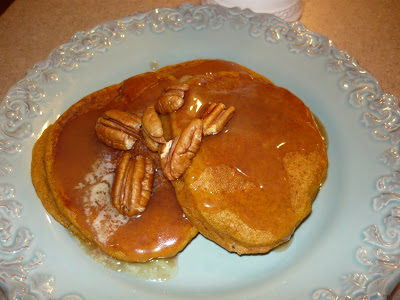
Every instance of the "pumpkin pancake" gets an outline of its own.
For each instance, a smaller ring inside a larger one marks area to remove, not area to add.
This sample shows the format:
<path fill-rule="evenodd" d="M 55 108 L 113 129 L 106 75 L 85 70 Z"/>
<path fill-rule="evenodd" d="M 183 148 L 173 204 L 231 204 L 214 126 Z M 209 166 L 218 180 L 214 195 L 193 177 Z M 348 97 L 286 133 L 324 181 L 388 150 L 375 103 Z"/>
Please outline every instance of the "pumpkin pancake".
<path fill-rule="evenodd" d="M 63 225 L 74 232 L 97 244 L 104 252 L 120 260 L 135 262 L 147 261 L 153 258 L 170 257 L 180 252 L 198 232 L 184 215 L 178 203 L 171 183 L 164 178 L 160 170 L 158 154 L 149 151 L 142 140 L 137 141 L 134 148 L 130 150 L 133 155 L 140 154 L 153 159 L 156 169 L 151 198 L 144 212 L 132 218 L 121 214 L 112 206 L 110 193 L 117 161 L 124 151 L 113 149 L 100 142 L 96 136 L 95 125 L 98 118 L 107 110 L 118 109 L 140 115 L 148 106 L 153 105 L 158 96 L 165 87 L 175 82 L 174 78 L 153 73 L 146 73 L 130 78 L 122 83 L 105 88 L 82 99 L 66 111 L 39 140 L 34 149 L 45 149 L 44 153 L 34 150 L 33 167 L 32 177 L 39 196 L 50 213 Z"/>
<path fill-rule="evenodd" d="M 86 238 L 60 211 L 51 192 L 47 183 L 47 178 L 44 161 L 45 151 L 52 125 L 43 132 L 41 136 L 35 144 L 33 150 L 32 155 L 31 172 L 32 182 L 40 199 L 41 199 L 43 205 L 46 209 L 55 219 L 57 221 L 72 232 L 76 236 L 85 242 L 90 243 Z"/>
<path fill-rule="evenodd" d="M 170 115 L 170 120 L 173 136 L 179 135 L 191 120 L 199 118 L 211 102 L 224 104 L 235 108 L 235 114 L 219 134 L 203 137 L 200 148 L 186 172 L 177 180 L 173 181 L 178 200 L 186 215 L 202 234 L 228 250 L 242 254 L 267 252 L 290 238 L 296 228 L 309 215 L 313 201 L 326 177 L 328 160 L 324 141 L 313 118 L 311 111 L 301 100 L 287 90 L 277 86 L 237 65 L 227 71 L 220 67 L 221 61 L 214 70 L 212 61 L 204 61 L 199 64 L 193 63 L 173 66 L 159 71 L 172 73 L 179 78 L 185 74 L 195 75 L 185 81 L 189 86 L 183 107 Z"/>

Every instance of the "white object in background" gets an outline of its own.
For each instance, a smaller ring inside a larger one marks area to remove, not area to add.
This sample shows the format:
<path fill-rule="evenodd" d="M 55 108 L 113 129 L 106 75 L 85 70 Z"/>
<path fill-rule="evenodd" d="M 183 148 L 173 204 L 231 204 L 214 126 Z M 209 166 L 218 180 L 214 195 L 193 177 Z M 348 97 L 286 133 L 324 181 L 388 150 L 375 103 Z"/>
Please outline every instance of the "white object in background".
<path fill-rule="evenodd" d="M 209 5 L 216 5 L 215 4 L 227 7 L 238 7 L 242 9 L 248 8 L 255 12 L 260 13 L 270 13 L 275 15 L 286 21 L 292 22 L 299 20 L 302 12 L 302 4 L 301 0 L 202 0 L 202 4 Z"/>

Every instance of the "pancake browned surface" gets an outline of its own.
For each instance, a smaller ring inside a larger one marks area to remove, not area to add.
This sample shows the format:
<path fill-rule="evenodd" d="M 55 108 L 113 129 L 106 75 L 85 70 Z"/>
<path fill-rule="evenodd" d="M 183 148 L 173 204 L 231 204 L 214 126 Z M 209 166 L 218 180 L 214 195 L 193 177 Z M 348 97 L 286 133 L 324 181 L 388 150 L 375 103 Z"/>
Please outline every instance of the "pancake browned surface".
<path fill-rule="evenodd" d="M 222 132 L 214 136 L 204 136 L 199 151 L 193 160 L 190 168 L 177 180 L 173 181 L 178 200 L 187 216 L 202 234 L 228 250 L 241 254 L 250 253 L 264 253 L 286 241 L 291 237 L 295 229 L 310 212 L 313 201 L 326 176 L 328 162 L 325 145 L 311 112 L 301 100 L 284 88 L 278 87 L 252 72 L 231 63 L 225 63 L 226 70 L 220 65 L 224 62 L 218 61 L 214 70 L 212 61 L 204 61 L 168 67 L 164 70 L 177 76 L 203 74 L 189 78 L 186 82 L 189 86 L 184 106 L 170 116 L 170 120 L 174 136 L 178 135 L 192 119 L 199 118 L 210 102 L 219 103 L 235 107 L 235 113 Z"/>
<path fill-rule="evenodd" d="M 152 197 L 145 211 L 140 216 L 130 217 L 120 214 L 111 204 L 110 192 L 115 170 L 116 162 L 123 152 L 104 145 L 96 138 L 95 125 L 97 120 L 106 110 L 119 109 L 140 115 L 148 106 L 153 104 L 163 89 L 175 81 L 168 76 L 146 73 L 131 78 L 119 84 L 105 88 L 84 98 L 68 109 L 44 135 L 38 142 L 33 153 L 32 176 L 35 187 L 46 208 L 59 222 L 69 229 L 77 229 L 79 234 L 94 242 L 106 253 L 116 258 L 127 261 L 147 261 L 153 258 L 176 256 L 198 232 L 185 217 L 177 201 L 172 185 L 162 175 L 161 171 L 156 172 L 153 187 Z M 151 153 L 140 139 L 131 151 L 132 155 L 141 154 L 152 158 L 159 170 L 159 159 L 157 154 Z"/>

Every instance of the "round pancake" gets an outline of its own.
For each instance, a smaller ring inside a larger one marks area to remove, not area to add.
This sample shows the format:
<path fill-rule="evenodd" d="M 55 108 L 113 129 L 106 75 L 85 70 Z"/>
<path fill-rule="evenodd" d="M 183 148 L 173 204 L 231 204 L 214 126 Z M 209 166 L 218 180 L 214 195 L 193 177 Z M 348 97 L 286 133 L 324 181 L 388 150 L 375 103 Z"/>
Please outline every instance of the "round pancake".
<path fill-rule="evenodd" d="M 185 104 L 181 109 L 171 114 L 170 120 L 174 137 L 194 118 L 199 118 L 210 102 L 221 102 L 228 106 L 235 106 L 235 115 L 218 135 L 204 137 L 199 151 L 193 160 L 191 166 L 179 180 L 173 181 L 178 200 L 186 215 L 202 234 L 228 250 L 239 254 L 256 253 L 264 253 L 286 241 L 291 237 L 295 229 L 310 212 L 313 201 L 326 176 L 328 163 L 325 144 L 309 109 L 300 99 L 285 89 L 278 87 L 259 76 L 241 71 L 214 71 L 211 66 L 206 75 L 193 76 L 185 82 L 189 85 L 189 90 L 185 95 Z M 182 75 L 186 73 L 185 67 L 174 66 Z M 195 67 L 191 67 L 191 73 L 195 74 Z"/>
<path fill-rule="evenodd" d="M 158 155 L 150 152 L 140 139 L 131 151 L 133 155 L 142 154 L 152 158 L 158 171 L 156 171 L 151 200 L 143 213 L 135 217 L 129 217 L 119 214 L 111 203 L 110 192 L 114 176 L 116 161 L 123 152 L 106 146 L 98 140 L 95 131 L 96 120 L 106 111 L 112 109 L 119 109 L 140 115 L 148 106 L 153 105 L 158 96 L 165 87 L 175 82 L 172 77 L 151 73 L 146 73 L 131 78 L 119 84 L 105 88 L 82 99 L 66 111 L 56 122 L 49 133 L 44 159 L 46 176 L 42 175 L 42 180 L 47 179 L 48 187 L 59 211 L 67 222 L 61 223 L 70 229 L 69 223 L 76 227 L 83 236 L 97 244 L 104 252 L 120 260 L 135 262 L 149 261 L 153 258 L 170 257 L 180 252 L 198 232 L 184 215 L 178 203 L 171 183 L 162 176 Z"/>

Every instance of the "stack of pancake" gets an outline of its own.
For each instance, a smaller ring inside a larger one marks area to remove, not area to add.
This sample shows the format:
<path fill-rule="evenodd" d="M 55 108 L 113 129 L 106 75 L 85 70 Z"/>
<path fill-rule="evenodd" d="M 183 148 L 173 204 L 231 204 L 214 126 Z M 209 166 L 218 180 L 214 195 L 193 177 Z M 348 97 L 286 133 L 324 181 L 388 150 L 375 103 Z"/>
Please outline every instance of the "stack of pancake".
<path fill-rule="evenodd" d="M 311 112 L 302 101 L 284 88 L 278 87 L 265 78 L 246 68 L 234 63 L 220 60 L 195 60 L 132 77 L 119 84 L 104 88 L 80 100 L 70 108 L 52 125 L 45 130 L 33 149 L 32 168 L 32 181 L 45 208 L 60 223 L 87 242 L 96 244 L 107 254 L 122 260 L 135 262 L 174 256 L 183 249 L 198 232 L 229 251 L 240 254 L 265 253 L 289 239 L 294 231 L 310 212 L 312 203 L 326 176 L 328 162 L 325 143 Z M 236 108 L 233 117 L 218 134 L 203 137 L 200 148 L 188 169 L 178 179 L 170 181 L 163 176 L 160 163 L 160 155 L 149 150 L 142 138 L 138 140 L 129 152 L 149 157 L 155 162 L 156 170 L 151 199 L 144 212 L 138 216 L 130 217 L 121 214 L 112 206 L 110 192 L 117 160 L 125 151 L 113 149 L 99 141 L 94 130 L 97 119 L 107 110 L 118 109 L 141 116 L 147 107 L 154 106 L 160 94 L 168 87 L 183 81 L 190 87 L 184 97 L 184 105 L 174 112 L 161 116 L 165 140 L 170 140 L 179 135 L 192 120 L 199 118 L 210 103 L 220 103 Z"/>

